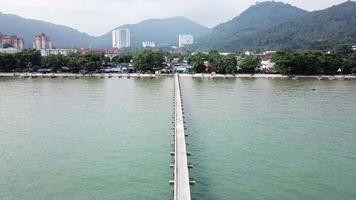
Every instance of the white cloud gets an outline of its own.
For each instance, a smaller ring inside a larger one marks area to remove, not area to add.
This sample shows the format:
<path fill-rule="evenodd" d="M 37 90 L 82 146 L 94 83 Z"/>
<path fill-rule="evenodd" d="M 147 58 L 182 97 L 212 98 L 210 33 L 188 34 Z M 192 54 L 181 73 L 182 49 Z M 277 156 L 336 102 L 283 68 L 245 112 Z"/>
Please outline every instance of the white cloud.
<path fill-rule="evenodd" d="M 256 2 L 256 0 L 44 0 L 0 0 L 0 11 L 6 13 L 16 14 L 24 17 L 38 19 L 58 24 L 63 24 L 93 35 L 99 35 L 104 33 L 117 26 L 128 23 L 135 23 L 145 19 L 154 18 L 162 18 L 174 16 L 184 16 L 204 25 L 211 27 L 219 23 L 224 22 L 236 16 Z M 281 0 L 284 2 L 292 4 L 298 7 L 310 10 L 322 9 L 344 1 L 345 0 Z"/>

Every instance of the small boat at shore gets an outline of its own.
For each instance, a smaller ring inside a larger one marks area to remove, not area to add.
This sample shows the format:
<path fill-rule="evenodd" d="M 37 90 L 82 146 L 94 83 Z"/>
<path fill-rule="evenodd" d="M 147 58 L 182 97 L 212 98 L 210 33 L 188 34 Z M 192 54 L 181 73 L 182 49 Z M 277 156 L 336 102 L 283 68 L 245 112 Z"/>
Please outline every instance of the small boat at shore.
<path fill-rule="evenodd" d="M 290 76 L 288 77 L 292 80 L 298 80 L 298 77 L 296 76 Z"/>

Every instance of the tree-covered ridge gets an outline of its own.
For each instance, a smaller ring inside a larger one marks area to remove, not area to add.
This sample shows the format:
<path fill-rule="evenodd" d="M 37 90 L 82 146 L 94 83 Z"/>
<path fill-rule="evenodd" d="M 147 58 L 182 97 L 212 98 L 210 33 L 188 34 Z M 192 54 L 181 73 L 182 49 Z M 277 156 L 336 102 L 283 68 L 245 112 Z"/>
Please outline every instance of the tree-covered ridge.
<path fill-rule="evenodd" d="M 356 42 L 356 2 L 349 1 L 342 4 L 320 11 L 314 11 L 301 18 L 271 28 L 265 31 L 265 33 L 259 33 L 251 36 L 260 39 L 254 43 L 252 39 L 248 44 L 258 49 L 266 47 L 277 49 L 300 49 L 329 50 L 337 45 L 346 43 L 351 44 Z"/>
<path fill-rule="evenodd" d="M 244 35 L 248 34 L 252 34 L 266 29 L 270 27 L 294 20 L 299 17 L 304 16 L 308 12 L 301 9 L 288 4 L 283 3 L 279 2 L 263 2 L 252 6 L 238 16 L 227 22 L 219 25 L 213 28 L 210 34 L 205 37 L 199 41 L 199 47 L 212 48 L 217 48 L 223 50 L 226 45 L 227 49 L 232 42 L 238 38 Z"/>
<path fill-rule="evenodd" d="M 256 8 L 264 7 L 269 8 L 270 12 L 283 13 L 281 10 L 287 9 L 288 5 L 283 8 L 277 6 L 270 8 L 271 5 L 280 3 L 269 2 L 260 4 L 250 8 L 248 12 L 253 13 L 262 19 L 266 19 L 277 22 L 275 24 L 265 24 L 264 20 L 258 21 L 248 18 L 244 19 L 245 23 L 255 24 L 257 28 L 250 30 L 244 30 L 236 33 L 236 24 L 231 24 L 229 28 L 224 29 L 225 33 L 221 34 L 214 29 L 212 31 L 215 35 L 211 34 L 207 38 L 199 44 L 198 48 L 213 48 L 226 51 L 261 50 L 303 50 L 307 49 L 320 50 L 328 50 L 339 44 L 349 43 L 348 44 L 356 43 L 356 3 L 352 1 L 347 2 L 334 6 L 324 10 L 311 12 L 305 12 L 298 17 L 294 13 L 295 19 L 287 18 L 291 20 L 278 23 L 275 19 L 272 20 L 271 15 L 265 12 L 261 12 Z M 284 18 L 290 14 L 286 11 Z"/>

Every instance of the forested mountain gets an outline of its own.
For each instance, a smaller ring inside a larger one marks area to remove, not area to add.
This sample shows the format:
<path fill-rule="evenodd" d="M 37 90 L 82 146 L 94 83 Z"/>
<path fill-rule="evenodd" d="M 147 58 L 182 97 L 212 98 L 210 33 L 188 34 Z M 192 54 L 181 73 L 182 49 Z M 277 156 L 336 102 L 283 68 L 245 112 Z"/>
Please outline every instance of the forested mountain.
<path fill-rule="evenodd" d="M 296 20 L 273 27 L 270 28 L 265 31 L 267 34 L 260 32 L 254 35 L 250 38 L 250 42 L 244 43 L 254 48 L 261 48 L 268 49 L 266 48 L 281 49 L 314 49 L 329 50 L 333 48 L 338 44 L 351 44 L 356 43 L 356 2 L 349 1 L 344 3 L 334 6 L 324 10 L 311 12 L 305 16 Z M 252 37 L 258 38 L 260 41 L 253 42 Z M 241 42 L 244 40 L 239 40 L 236 42 Z"/>
<path fill-rule="evenodd" d="M 199 47 L 205 48 L 232 49 L 239 47 L 235 42 L 238 38 L 253 34 L 267 29 L 274 26 L 287 22 L 294 20 L 307 14 L 307 11 L 298 8 L 291 5 L 278 2 L 262 2 L 252 6 L 238 16 L 227 22 L 219 25 L 213 28 L 210 34 L 205 37 L 199 41 Z"/>
<path fill-rule="evenodd" d="M 4 34 L 13 35 L 17 35 L 25 40 L 25 45 L 27 48 L 32 47 L 32 43 L 34 36 L 41 32 L 43 32 L 47 35 L 52 38 L 53 46 L 58 48 L 65 47 L 87 47 L 92 46 L 99 43 L 101 40 L 84 33 L 80 32 L 76 30 L 66 26 L 58 25 L 42 21 L 24 18 L 16 15 L 8 14 L 4 14 L 0 12 L 0 31 Z"/>
<path fill-rule="evenodd" d="M 163 19 L 154 19 L 146 20 L 136 24 L 128 24 L 119 27 L 129 28 L 131 32 L 131 43 L 133 47 L 141 47 L 143 41 L 154 41 L 158 47 L 178 46 L 178 35 L 182 33 L 189 33 L 193 35 L 195 39 L 195 43 L 190 50 L 205 50 L 216 49 L 222 51 L 267 50 L 283 50 L 316 49 L 326 50 L 331 49 L 338 44 L 356 44 L 356 2 L 352 1 L 348 1 L 324 10 L 309 12 L 285 3 L 269 1 L 255 4 L 238 16 L 227 22 L 210 29 L 183 17 L 175 17 Z M 94 37 L 71 28 L 42 21 L 23 18 L 15 15 L 0 13 L 0 32 L 11 35 L 14 34 L 25 39 L 25 43 L 26 47 L 31 47 L 34 36 L 41 32 L 46 33 L 53 41 L 54 47 L 61 48 L 85 47 L 102 48 L 111 48 L 111 31 L 99 37 Z"/>
<path fill-rule="evenodd" d="M 142 47 L 142 41 L 154 41 L 158 47 L 171 46 L 178 46 L 178 38 L 179 34 L 192 34 L 196 38 L 198 38 L 208 34 L 210 29 L 197 23 L 190 20 L 184 17 L 170 17 L 172 18 L 160 19 L 152 19 L 146 20 L 136 24 L 129 24 L 118 27 L 121 28 L 128 28 L 131 33 L 131 45 L 134 47 Z M 99 38 L 111 44 L 111 32 L 109 32 Z"/>
<path fill-rule="evenodd" d="M 32 43 L 34 36 L 41 32 L 52 38 L 53 46 L 57 48 L 67 48 L 82 47 L 86 48 L 90 47 L 97 48 L 110 48 L 112 43 L 111 31 L 99 37 L 90 36 L 86 33 L 83 33 L 69 27 L 50 23 L 42 21 L 23 18 L 22 17 L 10 14 L 6 14 L 0 13 L 0 30 L 3 34 L 14 35 L 24 38 L 26 47 L 28 48 L 32 47 Z M 171 17 L 173 18 L 159 19 L 154 19 L 146 20 L 136 24 L 131 24 L 120 26 L 122 27 L 129 28 L 131 32 L 131 44 L 135 47 L 142 47 L 142 41 L 155 41 L 157 46 L 167 46 L 178 45 L 178 35 L 182 33 L 190 33 L 196 38 L 207 34 L 211 30 L 184 17 Z"/>

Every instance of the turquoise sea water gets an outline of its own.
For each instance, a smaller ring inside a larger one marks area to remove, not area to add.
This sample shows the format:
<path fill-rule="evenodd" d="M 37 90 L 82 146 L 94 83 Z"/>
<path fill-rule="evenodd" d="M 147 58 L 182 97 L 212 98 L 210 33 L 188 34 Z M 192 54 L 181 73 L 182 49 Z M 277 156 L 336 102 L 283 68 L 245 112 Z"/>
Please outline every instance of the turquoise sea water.
<path fill-rule="evenodd" d="M 351 200 L 356 199 L 356 85 L 355 81 L 274 80 L 258 79 L 251 80 L 247 79 L 225 80 L 221 79 L 209 80 L 185 78 L 181 81 L 184 101 L 188 132 L 191 136 L 189 139 L 192 156 L 191 162 L 196 166 L 190 176 L 196 179 L 197 185 L 192 189 L 194 199 L 242 199 L 274 199 L 278 200 L 291 199 L 338 199 Z"/>
<path fill-rule="evenodd" d="M 0 200 L 61 200 L 66 199 L 77 200 L 100 199 L 104 200 L 115 199 L 169 199 L 171 195 L 171 189 L 168 183 L 171 176 L 169 168 L 170 160 L 170 140 L 173 85 L 171 78 L 152 79 L 98 79 L 94 78 L 82 79 L 0 79 Z"/>
<path fill-rule="evenodd" d="M 74 200 L 101 199 L 105 200 L 118 199 L 172 199 L 172 189 L 168 183 L 172 175 L 169 166 L 171 159 L 169 155 L 170 145 L 173 87 L 173 77 L 152 79 L 117 79 L 84 78 L 80 79 L 42 79 L 0 78 L 0 200 L 52 200 L 67 199 Z M 191 172 L 191 177 L 197 181 L 197 185 L 192 187 L 192 199 L 225 200 L 234 199 L 345 199 L 356 200 L 356 81 L 341 81 L 242 79 L 200 79 L 182 78 L 181 82 L 188 132 L 189 151 L 193 153 L 189 160 L 195 167 Z"/>

